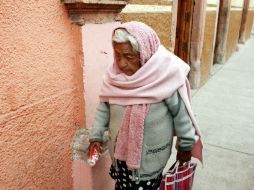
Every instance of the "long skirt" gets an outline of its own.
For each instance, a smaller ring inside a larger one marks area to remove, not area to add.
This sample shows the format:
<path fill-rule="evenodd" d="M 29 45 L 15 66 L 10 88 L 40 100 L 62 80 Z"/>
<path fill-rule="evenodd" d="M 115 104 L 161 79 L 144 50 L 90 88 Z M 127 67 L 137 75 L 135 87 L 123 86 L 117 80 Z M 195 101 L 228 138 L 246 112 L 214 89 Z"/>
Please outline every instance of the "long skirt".
<path fill-rule="evenodd" d="M 115 186 L 115 190 L 159 190 L 159 188 L 162 178 L 162 174 L 158 175 L 156 178 L 149 180 L 145 181 L 141 181 L 138 183 L 134 181 L 132 181 L 132 171 L 128 170 L 127 166 L 125 161 L 121 161 L 117 160 L 118 170 L 115 169 L 113 165 L 111 165 L 110 172 L 109 171 L 110 176 L 114 179 L 116 183 Z"/>

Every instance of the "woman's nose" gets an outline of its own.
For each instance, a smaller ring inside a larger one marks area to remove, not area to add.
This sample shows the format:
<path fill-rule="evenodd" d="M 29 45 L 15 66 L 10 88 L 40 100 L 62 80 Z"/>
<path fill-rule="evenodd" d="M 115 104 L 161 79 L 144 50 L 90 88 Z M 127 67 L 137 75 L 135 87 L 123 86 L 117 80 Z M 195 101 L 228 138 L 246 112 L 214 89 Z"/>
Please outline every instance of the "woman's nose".
<path fill-rule="evenodd" d="M 122 59 L 118 61 L 118 65 L 120 69 L 124 69 L 127 65 L 127 63 Z"/>

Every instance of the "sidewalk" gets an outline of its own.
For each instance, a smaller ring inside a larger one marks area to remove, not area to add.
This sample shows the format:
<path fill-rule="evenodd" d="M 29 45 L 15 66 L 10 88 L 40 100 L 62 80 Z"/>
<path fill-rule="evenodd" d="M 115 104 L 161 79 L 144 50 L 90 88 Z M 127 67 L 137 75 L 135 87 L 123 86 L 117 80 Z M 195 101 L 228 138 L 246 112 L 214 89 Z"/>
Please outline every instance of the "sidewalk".
<path fill-rule="evenodd" d="M 193 190 L 249 190 L 254 189 L 254 35 L 247 41 L 245 45 L 240 45 L 240 49 L 230 58 L 228 62 L 223 65 L 218 65 L 214 67 L 214 73 L 211 79 L 200 89 L 194 93 L 192 104 L 195 114 L 203 134 L 205 162 L 204 168 L 199 164 L 196 173 Z"/>

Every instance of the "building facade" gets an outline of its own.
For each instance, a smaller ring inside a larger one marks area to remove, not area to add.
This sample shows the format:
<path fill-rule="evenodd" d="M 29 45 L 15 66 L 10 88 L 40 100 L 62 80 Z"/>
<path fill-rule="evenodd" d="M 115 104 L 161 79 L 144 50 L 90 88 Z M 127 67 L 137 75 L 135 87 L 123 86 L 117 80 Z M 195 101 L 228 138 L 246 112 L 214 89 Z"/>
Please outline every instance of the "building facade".
<path fill-rule="evenodd" d="M 144 22 L 152 27 L 158 34 L 163 45 L 169 50 L 173 52 L 177 49 L 183 52 L 176 55 L 183 56 L 191 68 L 190 80 L 193 88 L 199 88 L 209 80 L 211 71 L 214 64 L 224 64 L 237 49 L 238 43 L 243 43 L 251 37 L 254 13 L 254 1 L 248 0 L 210 0 L 204 1 L 190 0 L 187 9 L 182 9 L 180 1 L 166 0 L 135 0 L 123 1 L 119 0 L 91 1 L 87 0 L 37 1 L 14 1 L 1 1 L 0 12 L 0 40 L 1 44 L 0 53 L 0 142 L 1 148 L 0 189 L 39 189 L 54 189 L 97 190 L 113 188 L 114 184 L 107 174 L 110 163 L 108 155 L 104 156 L 96 167 L 92 169 L 83 162 L 73 162 L 71 158 L 71 145 L 76 129 L 92 127 L 94 112 L 99 101 L 98 96 L 104 73 L 107 67 L 113 60 L 113 53 L 111 45 L 111 37 L 113 28 L 121 22 L 136 20 Z"/>

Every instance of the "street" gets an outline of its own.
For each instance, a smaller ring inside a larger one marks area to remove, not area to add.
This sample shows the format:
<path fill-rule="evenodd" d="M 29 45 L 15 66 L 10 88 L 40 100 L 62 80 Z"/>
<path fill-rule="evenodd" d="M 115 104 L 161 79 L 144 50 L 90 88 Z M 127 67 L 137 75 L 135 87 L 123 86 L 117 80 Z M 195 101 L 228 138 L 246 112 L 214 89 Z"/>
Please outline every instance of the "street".
<path fill-rule="evenodd" d="M 198 168 L 195 175 L 194 190 L 249 190 L 254 189 L 254 78 L 254 38 L 253 36 L 243 45 L 239 45 L 239 51 L 235 52 L 233 56 L 223 65 L 215 65 L 213 71 L 211 79 L 202 87 L 198 90 L 193 92 L 193 97 L 192 106 L 203 135 L 204 147 L 204 154 L 205 160 L 203 169 L 201 164 L 198 164 Z"/>

